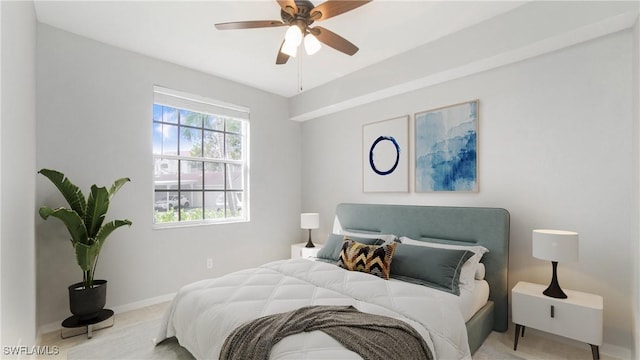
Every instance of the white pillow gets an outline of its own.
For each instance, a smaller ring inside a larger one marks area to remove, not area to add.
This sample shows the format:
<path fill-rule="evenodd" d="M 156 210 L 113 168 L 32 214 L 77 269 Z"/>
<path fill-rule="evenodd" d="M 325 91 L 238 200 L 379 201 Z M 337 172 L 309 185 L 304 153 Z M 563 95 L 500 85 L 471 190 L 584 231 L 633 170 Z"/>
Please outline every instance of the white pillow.
<path fill-rule="evenodd" d="M 485 272 L 486 272 L 484 264 L 480 262 L 480 263 L 477 264 L 477 266 L 475 274 L 475 279 L 478 280 L 484 280 L 485 276 Z"/>
<path fill-rule="evenodd" d="M 368 233 L 352 232 L 344 230 L 341 233 L 346 236 L 350 236 L 369 239 L 379 239 L 383 240 L 385 244 L 393 242 L 397 239 L 397 235 L 388 234 Z"/>
<path fill-rule="evenodd" d="M 395 241 L 399 238 L 395 235 L 389 234 L 381 234 L 373 232 L 355 232 L 344 230 L 337 216 L 335 216 L 334 219 L 333 230 L 333 234 L 334 234 L 372 239 L 379 239 L 383 240 L 385 244 Z"/>
<path fill-rule="evenodd" d="M 480 260 L 485 253 L 490 251 L 486 248 L 479 245 L 461 245 L 443 244 L 416 240 L 406 237 L 400 237 L 400 242 L 405 244 L 438 248 L 460 250 L 468 250 L 474 252 L 474 255 L 466 261 L 461 270 L 459 281 L 460 286 L 468 288 L 472 290 L 474 286 L 474 281 Z"/>

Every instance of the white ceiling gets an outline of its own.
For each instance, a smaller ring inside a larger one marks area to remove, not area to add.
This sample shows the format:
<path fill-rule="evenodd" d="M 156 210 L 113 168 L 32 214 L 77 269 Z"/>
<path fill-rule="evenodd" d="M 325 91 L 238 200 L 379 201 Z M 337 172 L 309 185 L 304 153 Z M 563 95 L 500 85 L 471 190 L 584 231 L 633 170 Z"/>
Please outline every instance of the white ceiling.
<path fill-rule="evenodd" d="M 284 65 L 275 65 L 276 54 L 287 27 L 219 31 L 214 28 L 215 23 L 251 20 L 280 20 L 280 8 L 275 0 L 243 1 L 61 1 L 36 0 L 35 5 L 37 17 L 40 22 L 105 43 L 184 66 L 288 97 L 298 95 L 300 86 L 305 91 L 332 81 L 376 63 L 502 14 L 522 5 L 527 1 L 420 1 L 376 0 L 352 11 L 316 24 L 332 30 L 357 45 L 361 50 L 351 57 L 325 46 L 314 56 L 301 55 Z"/>

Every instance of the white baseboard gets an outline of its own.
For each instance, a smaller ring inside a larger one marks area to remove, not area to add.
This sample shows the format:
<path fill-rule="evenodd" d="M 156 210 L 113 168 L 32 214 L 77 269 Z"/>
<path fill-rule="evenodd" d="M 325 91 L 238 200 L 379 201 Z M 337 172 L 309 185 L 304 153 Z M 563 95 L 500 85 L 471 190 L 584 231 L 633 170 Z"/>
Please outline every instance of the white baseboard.
<path fill-rule="evenodd" d="M 115 313 L 123 313 L 129 311 L 140 309 L 149 306 L 159 304 L 165 302 L 171 301 L 175 297 L 176 293 L 171 293 L 131 303 L 118 306 L 111 308 Z M 59 331 L 61 328 L 61 324 L 64 319 L 62 319 L 59 321 L 43 325 L 38 328 L 38 339 L 42 334 L 46 334 L 55 331 Z"/>
<path fill-rule="evenodd" d="M 603 354 L 617 358 L 622 359 L 632 359 L 632 353 L 631 349 L 615 345 L 604 343 L 599 351 Z"/>
<path fill-rule="evenodd" d="M 113 307 L 112 310 L 116 313 L 121 313 L 129 311 L 134 310 L 140 309 L 149 306 L 154 305 L 165 302 L 171 301 L 175 297 L 176 293 L 168 294 L 131 303 L 119 306 Z"/>

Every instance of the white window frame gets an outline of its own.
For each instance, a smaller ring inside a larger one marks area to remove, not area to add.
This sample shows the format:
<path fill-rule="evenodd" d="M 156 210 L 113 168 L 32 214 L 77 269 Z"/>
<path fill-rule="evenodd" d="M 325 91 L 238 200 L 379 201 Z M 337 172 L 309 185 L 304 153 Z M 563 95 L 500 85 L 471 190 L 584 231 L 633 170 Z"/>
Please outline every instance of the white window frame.
<path fill-rule="evenodd" d="M 157 159 L 204 162 L 208 163 L 221 164 L 226 168 L 228 164 L 242 165 L 243 181 L 243 187 L 240 191 L 229 187 L 225 180 L 223 189 L 215 192 L 223 192 L 225 197 L 225 209 L 227 205 L 226 197 L 228 193 L 242 192 L 242 205 L 241 216 L 234 216 L 228 217 L 226 210 L 223 218 L 192 220 L 181 220 L 170 222 L 156 222 L 155 206 L 157 189 L 155 179 L 153 183 L 153 228 L 157 229 L 244 222 L 250 222 L 249 171 L 250 137 L 250 108 L 227 103 L 159 86 L 154 86 L 153 91 L 154 96 L 153 105 L 162 105 L 174 108 L 211 115 L 222 116 L 243 122 L 243 128 L 242 159 L 238 160 L 222 159 L 203 157 L 195 157 L 186 155 L 157 153 L 152 148 L 152 155 L 154 163 L 152 177 L 155 177 L 155 164 Z M 153 132 L 158 123 L 152 117 L 152 126 Z M 202 191 L 203 197 L 207 190 L 203 187 Z M 176 192 L 181 193 L 180 184 Z M 178 169 L 178 179 L 180 179 L 180 169 Z M 206 209 L 203 202 L 203 214 Z M 226 127 L 223 133 L 228 134 Z"/>

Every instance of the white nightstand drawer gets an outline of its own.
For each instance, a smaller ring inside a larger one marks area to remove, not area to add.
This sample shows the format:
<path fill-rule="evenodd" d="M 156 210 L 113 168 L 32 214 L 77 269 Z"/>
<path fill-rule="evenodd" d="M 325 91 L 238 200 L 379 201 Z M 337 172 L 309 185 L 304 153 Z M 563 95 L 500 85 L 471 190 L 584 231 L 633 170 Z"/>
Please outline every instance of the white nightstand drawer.
<path fill-rule="evenodd" d="M 558 335 L 595 345 L 602 345 L 602 310 L 579 306 L 569 303 L 564 300 L 550 298 L 546 299 L 538 298 L 534 296 L 513 292 L 513 319 L 514 323 L 537 329 Z M 543 285 L 541 292 L 546 288 Z M 569 298 L 572 296 L 568 293 Z"/>
<path fill-rule="evenodd" d="M 512 290 L 512 314 L 513 322 L 519 325 L 533 328 L 598 346 L 602 345 L 603 313 L 603 301 L 601 296 L 568 290 L 564 290 L 568 297 L 567 299 L 559 299 L 546 296 L 542 294 L 547 286 L 523 282 L 519 282 Z"/>

